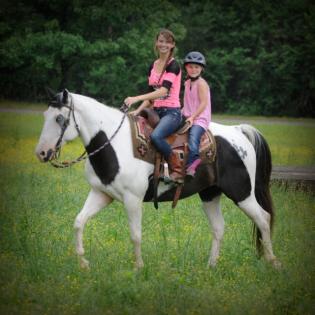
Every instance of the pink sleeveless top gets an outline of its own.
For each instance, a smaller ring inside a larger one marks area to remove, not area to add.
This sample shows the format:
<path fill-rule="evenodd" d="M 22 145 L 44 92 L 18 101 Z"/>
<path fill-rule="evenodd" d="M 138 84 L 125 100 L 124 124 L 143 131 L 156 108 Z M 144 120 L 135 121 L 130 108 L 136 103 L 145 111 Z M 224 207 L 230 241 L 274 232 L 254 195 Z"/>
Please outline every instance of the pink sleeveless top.
<path fill-rule="evenodd" d="M 185 117 L 189 117 L 196 111 L 199 106 L 200 102 L 198 92 L 198 84 L 200 79 L 197 80 L 191 87 L 191 83 L 190 79 L 189 79 L 185 81 L 184 104 L 183 108 L 182 113 Z M 210 87 L 208 90 L 207 101 L 207 105 L 204 110 L 204 111 L 200 113 L 198 117 L 196 117 L 193 124 L 198 125 L 204 128 L 204 129 L 208 129 L 210 121 L 211 121 L 211 106 Z"/>
<path fill-rule="evenodd" d="M 161 107 L 180 108 L 180 103 L 179 96 L 181 84 L 181 69 L 179 65 L 173 57 L 168 64 L 162 76 L 157 72 L 155 67 L 156 61 L 151 65 L 149 72 L 148 82 L 150 87 L 154 90 L 158 89 L 162 86 L 168 88 L 168 94 L 164 97 L 159 98 L 154 100 L 154 107 Z"/>

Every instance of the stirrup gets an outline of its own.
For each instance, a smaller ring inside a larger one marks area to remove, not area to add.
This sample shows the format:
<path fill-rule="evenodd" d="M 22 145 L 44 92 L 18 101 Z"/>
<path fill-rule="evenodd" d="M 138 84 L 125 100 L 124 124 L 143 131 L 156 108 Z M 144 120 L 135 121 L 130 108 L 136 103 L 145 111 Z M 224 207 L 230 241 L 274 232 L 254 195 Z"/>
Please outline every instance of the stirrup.
<path fill-rule="evenodd" d="M 174 172 L 170 174 L 169 179 L 170 181 L 176 185 L 179 185 L 184 183 L 184 178 L 181 174 Z M 178 174 L 181 175 L 176 178 L 174 178 L 172 177 L 173 173 L 174 175 L 176 174 Z"/>
<path fill-rule="evenodd" d="M 168 163 L 166 162 L 164 162 L 163 165 L 163 173 L 159 175 L 161 176 L 159 177 L 164 183 L 168 184 L 172 182 L 172 180 L 170 176 L 169 171 Z"/>
<path fill-rule="evenodd" d="M 166 176 L 165 174 L 163 175 L 162 175 L 158 178 L 161 180 L 165 183 L 168 184 L 172 183 L 176 185 L 183 184 L 184 182 L 184 178 L 181 177 L 177 179 L 173 179 L 172 176 Z"/>

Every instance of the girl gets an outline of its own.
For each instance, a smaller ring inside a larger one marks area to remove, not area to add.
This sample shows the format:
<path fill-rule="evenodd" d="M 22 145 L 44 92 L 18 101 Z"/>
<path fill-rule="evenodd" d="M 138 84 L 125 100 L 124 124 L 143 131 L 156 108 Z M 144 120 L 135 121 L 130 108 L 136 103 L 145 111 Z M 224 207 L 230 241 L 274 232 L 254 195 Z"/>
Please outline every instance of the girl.
<path fill-rule="evenodd" d="M 197 168 L 201 161 L 199 157 L 199 146 L 201 137 L 209 126 L 211 118 L 211 108 L 210 89 L 208 83 L 200 76 L 206 64 L 204 56 L 199 52 L 194 51 L 187 54 L 184 60 L 184 64 L 187 74 L 187 80 L 185 81 L 184 102 L 184 106 L 182 112 L 185 117 L 187 117 L 186 122 L 188 122 L 191 127 L 189 131 L 189 151 L 187 163 L 186 175 L 189 176 L 194 177 Z"/>
<path fill-rule="evenodd" d="M 174 58 L 175 40 L 174 34 L 170 30 L 162 29 L 157 35 L 155 41 L 155 49 L 158 54 L 158 59 L 153 62 L 150 67 L 148 73 L 148 82 L 151 92 L 141 95 L 126 98 L 124 102 L 128 107 L 137 102 L 142 101 L 142 104 L 132 113 L 136 115 L 143 109 L 152 105 L 159 116 L 160 120 L 151 135 L 151 141 L 159 152 L 163 155 L 169 166 L 171 172 L 170 176 L 172 181 L 179 182 L 183 181 L 181 168 L 177 161 L 176 156 L 172 151 L 170 145 L 166 142 L 165 138 L 175 132 L 178 128 L 181 122 L 181 113 L 179 96 L 180 92 L 181 78 L 181 69 L 178 63 Z"/>

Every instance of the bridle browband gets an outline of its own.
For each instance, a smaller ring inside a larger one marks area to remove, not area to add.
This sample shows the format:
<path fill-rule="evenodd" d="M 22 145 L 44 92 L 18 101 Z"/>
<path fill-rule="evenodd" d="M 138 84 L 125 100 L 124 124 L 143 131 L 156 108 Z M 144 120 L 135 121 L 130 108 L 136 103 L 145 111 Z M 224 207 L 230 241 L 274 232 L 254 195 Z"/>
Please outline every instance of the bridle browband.
<path fill-rule="evenodd" d="M 80 136 L 80 130 L 75 117 L 73 101 L 71 94 L 69 92 L 70 100 L 70 105 L 67 105 L 54 100 L 49 102 L 49 106 L 55 107 L 60 109 L 61 107 L 65 107 L 69 109 L 68 115 L 66 119 L 62 114 L 57 115 L 56 122 L 61 126 L 61 133 L 56 143 L 55 148 L 52 159 L 49 161 L 51 165 L 57 168 L 65 168 L 69 167 L 90 157 L 95 155 L 108 145 L 109 145 L 112 140 L 116 135 L 120 129 L 127 115 L 128 110 L 128 106 L 124 104 L 122 106 L 120 109 L 124 114 L 121 121 L 119 125 L 115 131 L 109 139 L 102 145 L 94 151 L 87 154 L 86 150 L 77 158 L 73 160 L 69 161 L 58 161 L 61 151 L 61 145 L 64 134 L 70 123 L 70 119 L 71 115 L 72 115 L 78 135 Z"/>

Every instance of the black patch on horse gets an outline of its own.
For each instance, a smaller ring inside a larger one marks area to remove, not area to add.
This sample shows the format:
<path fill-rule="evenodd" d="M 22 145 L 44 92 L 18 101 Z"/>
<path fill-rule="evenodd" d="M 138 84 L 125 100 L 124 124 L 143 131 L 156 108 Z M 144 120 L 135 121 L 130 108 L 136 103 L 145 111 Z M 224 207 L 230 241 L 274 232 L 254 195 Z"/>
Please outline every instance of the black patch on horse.
<path fill-rule="evenodd" d="M 117 157 L 115 152 L 110 143 L 104 148 L 94 155 L 90 156 L 89 159 L 94 170 L 96 174 L 104 185 L 109 185 L 115 178 L 119 171 L 119 165 Z M 86 151 L 89 153 L 93 152 L 102 146 L 108 139 L 106 135 L 103 131 L 99 131 L 91 140 L 88 146 L 86 146 Z"/>
<path fill-rule="evenodd" d="M 236 203 L 240 202 L 246 199 L 250 194 L 251 190 L 251 186 L 250 177 L 245 165 L 243 161 L 235 149 L 227 140 L 220 136 L 216 136 L 217 150 L 217 185 L 222 191 L 225 195 L 231 199 Z"/>
<path fill-rule="evenodd" d="M 199 195 L 202 201 L 204 202 L 208 202 L 212 201 L 215 197 L 220 196 L 222 192 L 220 188 L 216 186 L 211 186 L 199 192 Z"/>

